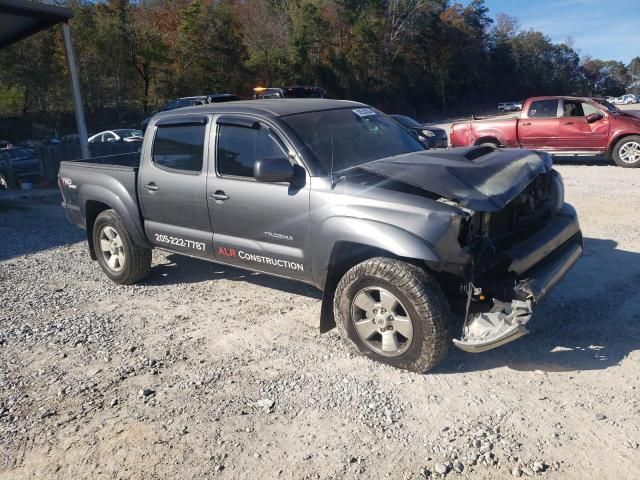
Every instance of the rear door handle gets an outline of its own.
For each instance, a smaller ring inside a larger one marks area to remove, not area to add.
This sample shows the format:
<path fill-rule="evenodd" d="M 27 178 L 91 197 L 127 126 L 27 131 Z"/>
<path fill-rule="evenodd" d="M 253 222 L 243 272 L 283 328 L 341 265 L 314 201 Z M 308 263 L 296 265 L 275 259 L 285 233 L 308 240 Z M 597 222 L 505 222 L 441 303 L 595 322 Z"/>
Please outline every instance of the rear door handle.
<path fill-rule="evenodd" d="M 573 122 L 564 122 L 563 125 L 573 125 Z"/>
<path fill-rule="evenodd" d="M 230 197 L 226 195 L 224 191 L 219 190 L 209 195 L 209 198 L 220 202 L 228 200 Z"/>
<path fill-rule="evenodd" d="M 154 182 L 150 182 L 149 184 L 144 185 L 144 187 L 147 191 L 152 192 L 158 191 L 159 189 L 159 188 Z"/>
<path fill-rule="evenodd" d="M 522 126 L 529 126 L 532 124 L 529 122 L 527 123 L 521 123 Z"/>

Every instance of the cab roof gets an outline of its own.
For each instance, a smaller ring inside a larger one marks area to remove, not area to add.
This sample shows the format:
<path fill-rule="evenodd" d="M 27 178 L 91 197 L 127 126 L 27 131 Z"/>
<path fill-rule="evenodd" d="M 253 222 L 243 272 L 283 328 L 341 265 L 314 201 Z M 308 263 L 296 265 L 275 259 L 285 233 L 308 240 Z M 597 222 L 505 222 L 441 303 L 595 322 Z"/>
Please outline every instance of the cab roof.
<path fill-rule="evenodd" d="M 228 102 L 188 107 L 178 109 L 159 113 L 154 116 L 158 118 L 175 115 L 190 114 L 233 113 L 251 113 L 264 115 L 272 117 L 278 117 L 295 114 L 344 108 L 359 108 L 366 107 L 366 105 L 358 102 L 343 100 L 306 98 L 304 99 L 269 99 L 234 101 Z"/>

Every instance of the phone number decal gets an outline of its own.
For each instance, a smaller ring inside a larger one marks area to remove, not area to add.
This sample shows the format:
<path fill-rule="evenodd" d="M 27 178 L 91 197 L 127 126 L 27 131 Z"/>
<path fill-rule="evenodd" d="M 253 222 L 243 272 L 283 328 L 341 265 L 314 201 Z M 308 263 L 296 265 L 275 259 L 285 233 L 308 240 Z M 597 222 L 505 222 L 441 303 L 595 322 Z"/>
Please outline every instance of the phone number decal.
<path fill-rule="evenodd" d="M 175 237 L 156 233 L 155 236 L 156 241 L 163 243 L 196 250 L 201 251 L 205 251 L 205 243 Z"/>

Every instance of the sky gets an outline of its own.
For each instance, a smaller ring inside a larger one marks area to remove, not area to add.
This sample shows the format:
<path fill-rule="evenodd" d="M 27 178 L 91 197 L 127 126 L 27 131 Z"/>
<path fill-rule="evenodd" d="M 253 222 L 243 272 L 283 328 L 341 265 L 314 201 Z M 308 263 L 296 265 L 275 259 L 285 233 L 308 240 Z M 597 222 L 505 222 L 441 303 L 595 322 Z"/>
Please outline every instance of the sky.
<path fill-rule="evenodd" d="M 565 42 L 570 36 L 574 42 L 574 48 L 583 56 L 587 55 L 605 60 L 619 60 L 626 64 L 633 58 L 640 55 L 640 0 L 484 0 L 492 16 L 502 12 L 517 18 L 523 29 L 533 28 L 548 35 L 554 43 Z"/>

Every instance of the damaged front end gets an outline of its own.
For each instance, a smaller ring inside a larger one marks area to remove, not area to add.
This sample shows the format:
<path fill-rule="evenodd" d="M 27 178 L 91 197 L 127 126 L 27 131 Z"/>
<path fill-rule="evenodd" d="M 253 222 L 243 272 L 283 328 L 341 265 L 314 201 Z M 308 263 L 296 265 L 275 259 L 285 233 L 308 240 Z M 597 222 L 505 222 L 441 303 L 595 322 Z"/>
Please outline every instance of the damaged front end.
<path fill-rule="evenodd" d="M 513 282 L 513 286 L 505 297 L 511 300 L 504 301 L 493 297 L 489 310 L 485 311 L 467 312 L 461 339 L 453 339 L 454 344 L 465 351 L 475 353 L 493 349 L 515 340 L 528 333 L 526 326 L 533 314 L 534 308 L 564 276 L 580 257 L 583 249 L 582 237 L 578 229 L 568 241 L 530 270 L 525 272 Z M 505 274 L 505 284 L 510 283 L 508 278 L 514 276 Z M 532 249 L 531 254 L 536 254 Z"/>
<path fill-rule="evenodd" d="M 476 353 L 496 348 L 515 340 L 528 333 L 526 326 L 533 314 L 535 307 L 562 278 L 581 256 L 583 248 L 582 237 L 576 212 L 571 206 L 564 204 L 562 196 L 558 197 L 558 186 L 553 184 L 557 176 L 553 171 L 543 176 L 503 211 L 491 214 L 484 214 L 477 221 L 473 247 L 474 262 L 468 275 L 466 287 L 467 305 L 461 339 L 453 339 L 454 344 L 465 351 Z"/>

